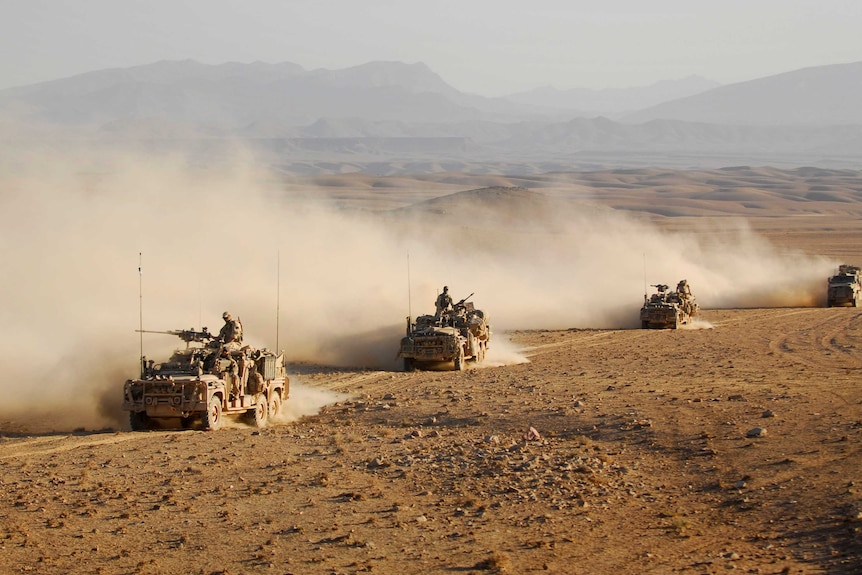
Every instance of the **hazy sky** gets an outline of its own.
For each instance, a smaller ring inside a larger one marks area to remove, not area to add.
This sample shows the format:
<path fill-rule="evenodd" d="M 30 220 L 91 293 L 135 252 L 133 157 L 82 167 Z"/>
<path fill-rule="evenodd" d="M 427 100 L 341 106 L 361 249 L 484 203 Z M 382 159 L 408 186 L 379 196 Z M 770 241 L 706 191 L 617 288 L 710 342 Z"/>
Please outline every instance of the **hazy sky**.
<path fill-rule="evenodd" d="M 862 61 L 862 0 L 529 0 L 43 0 L 0 0 L 0 89 L 60 78 L 98 69 L 135 66 L 162 60 L 193 59 L 210 65 L 231 61 L 293 62 L 307 68 L 343 68 L 378 60 L 424 62 L 458 90 L 492 96 L 549 85 L 563 89 L 578 87 L 598 88 L 636 86 L 696 74 L 727 84 L 810 66 Z"/>

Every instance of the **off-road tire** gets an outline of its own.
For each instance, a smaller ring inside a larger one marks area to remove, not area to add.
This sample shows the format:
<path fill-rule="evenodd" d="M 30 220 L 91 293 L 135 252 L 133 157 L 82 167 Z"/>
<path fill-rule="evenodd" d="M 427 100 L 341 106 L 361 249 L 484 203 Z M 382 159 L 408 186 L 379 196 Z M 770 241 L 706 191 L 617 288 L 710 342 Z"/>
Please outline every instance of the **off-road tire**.
<path fill-rule="evenodd" d="M 202 417 L 202 424 L 204 429 L 209 430 L 216 430 L 222 427 L 223 422 L 222 405 L 219 397 L 213 396 L 209 401 L 207 410 Z"/>
<path fill-rule="evenodd" d="M 403 367 L 405 372 L 411 372 L 415 371 L 415 365 L 414 358 L 404 358 L 403 361 Z"/>
<path fill-rule="evenodd" d="M 253 425 L 258 428 L 262 428 L 266 427 L 268 420 L 268 404 L 265 397 L 261 396 L 261 398 L 256 402 L 254 407 L 247 412 L 248 418 Z"/>
<path fill-rule="evenodd" d="M 144 431 L 152 428 L 152 421 L 148 415 L 144 412 L 139 412 L 131 411 L 129 414 L 129 420 L 132 431 Z"/>
<path fill-rule="evenodd" d="M 277 418 L 281 408 L 282 402 L 281 397 L 278 391 L 272 391 L 272 397 L 270 397 L 268 407 L 268 418 L 271 419 Z"/>
<path fill-rule="evenodd" d="M 463 371 L 465 368 L 465 362 L 463 349 L 461 349 L 454 359 L 454 369 L 457 371 Z"/>

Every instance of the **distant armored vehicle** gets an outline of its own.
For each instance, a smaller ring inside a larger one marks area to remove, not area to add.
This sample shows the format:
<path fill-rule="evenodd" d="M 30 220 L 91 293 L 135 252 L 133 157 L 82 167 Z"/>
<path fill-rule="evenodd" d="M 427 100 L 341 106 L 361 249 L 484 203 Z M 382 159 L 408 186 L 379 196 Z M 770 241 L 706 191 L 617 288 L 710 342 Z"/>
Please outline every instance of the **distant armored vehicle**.
<path fill-rule="evenodd" d="M 463 370 L 467 361 L 482 362 L 489 347 L 491 336 L 491 329 L 486 314 L 481 310 L 475 309 L 472 302 L 466 302 L 467 297 L 454 305 L 453 309 L 445 311 L 437 315 L 419 315 L 413 323 L 408 316 L 407 323 L 406 336 L 402 338 L 398 357 L 403 359 L 404 371 L 412 371 L 418 367 L 425 367 L 451 362 L 454 370 Z"/>
<path fill-rule="evenodd" d="M 860 275 L 860 267 L 843 264 L 838 267 L 838 273 L 828 279 L 827 296 L 827 307 L 845 306 L 858 307 L 862 304 L 862 275 Z"/>
<path fill-rule="evenodd" d="M 640 311 L 641 328 L 646 329 L 676 329 L 682 325 L 691 323 L 700 310 L 686 280 L 682 280 L 678 283 L 676 291 L 669 291 L 669 286 L 662 284 L 652 285 L 656 288 L 656 292 L 650 296 L 644 295 L 644 304 Z"/>
<path fill-rule="evenodd" d="M 185 429 L 197 423 L 205 429 L 219 429 L 227 416 L 241 416 L 257 427 L 265 427 L 270 419 L 275 417 L 289 393 L 289 380 L 285 373 L 282 354 L 276 355 L 268 350 L 224 345 L 204 327 L 203 331 L 181 330 L 158 332 L 177 336 L 186 343 L 185 348 L 176 350 L 168 361 L 157 363 L 142 357 L 141 378 L 126 380 L 124 387 L 123 409 L 128 411 L 131 428 L 136 431 L 153 428 L 160 422 L 179 422 Z"/>

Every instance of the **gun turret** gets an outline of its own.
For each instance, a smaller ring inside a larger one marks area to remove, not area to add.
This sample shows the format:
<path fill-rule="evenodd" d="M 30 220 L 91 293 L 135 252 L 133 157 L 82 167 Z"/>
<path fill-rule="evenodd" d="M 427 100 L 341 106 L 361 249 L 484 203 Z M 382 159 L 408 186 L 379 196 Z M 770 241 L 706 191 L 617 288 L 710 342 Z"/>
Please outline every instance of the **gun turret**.
<path fill-rule="evenodd" d="M 155 330 L 136 330 L 136 332 L 143 333 L 154 333 L 179 336 L 178 337 L 188 344 L 192 342 L 200 343 L 204 343 L 216 338 L 215 335 L 209 332 L 207 327 L 203 327 L 201 331 L 197 331 L 193 329 L 183 330 L 153 331 Z"/>
<path fill-rule="evenodd" d="M 467 300 L 474 295 L 475 292 L 473 292 L 467 296 L 456 303 L 453 307 L 461 306 L 464 305 Z"/>

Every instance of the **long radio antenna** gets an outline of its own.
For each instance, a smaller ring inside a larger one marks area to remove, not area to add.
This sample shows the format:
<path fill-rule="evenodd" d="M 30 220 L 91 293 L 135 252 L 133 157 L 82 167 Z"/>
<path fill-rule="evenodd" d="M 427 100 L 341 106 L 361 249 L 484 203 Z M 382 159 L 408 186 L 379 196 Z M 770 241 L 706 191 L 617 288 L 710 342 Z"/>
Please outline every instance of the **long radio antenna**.
<path fill-rule="evenodd" d="M 277 355 L 280 351 L 279 344 L 280 302 L 280 249 L 277 253 L 277 277 L 276 312 L 276 342 L 275 351 Z"/>
<path fill-rule="evenodd" d="M 646 301 L 648 295 L 647 278 L 647 270 L 645 253 L 644 251 L 642 255 L 643 259 L 644 281 L 644 300 Z"/>
<path fill-rule="evenodd" d="M 143 343 L 143 322 L 142 299 L 142 253 L 139 251 L 139 264 L 138 268 L 139 278 L 139 321 L 140 343 L 140 360 L 141 378 L 144 378 L 144 366 Z"/>
<path fill-rule="evenodd" d="M 410 265 L 410 261 L 409 250 L 407 253 L 407 269 L 408 291 L 408 317 L 412 319 L 412 301 L 411 288 Z"/>

